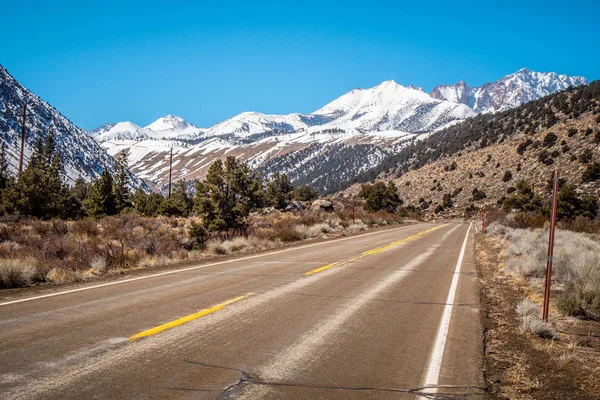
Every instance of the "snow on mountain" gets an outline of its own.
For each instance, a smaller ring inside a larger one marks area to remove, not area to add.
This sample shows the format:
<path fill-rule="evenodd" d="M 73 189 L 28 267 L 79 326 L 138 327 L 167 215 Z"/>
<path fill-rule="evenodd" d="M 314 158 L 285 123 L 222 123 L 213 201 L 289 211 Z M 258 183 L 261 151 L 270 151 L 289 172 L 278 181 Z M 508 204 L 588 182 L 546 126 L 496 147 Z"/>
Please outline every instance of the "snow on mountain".
<path fill-rule="evenodd" d="M 403 86 L 391 80 L 369 89 L 357 89 L 335 100 L 314 113 L 336 116 L 334 120 L 319 127 L 325 129 L 337 128 L 344 130 L 355 130 L 359 132 L 385 131 L 394 130 L 413 133 L 428 133 L 477 114 L 467 106 L 447 101 L 435 99 L 420 90 Z"/>
<path fill-rule="evenodd" d="M 140 140 L 149 139 L 150 135 L 148 131 L 133 123 L 128 121 L 103 125 L 102 126 L 89 132 L 99 143 L 102 143 L 109 140 Z"/>
<path fill-rule="evenodd" d="M 10 171 L 15 175 L 18 171 L 23 104 L 27 101 L 26 132 L 24 159 L 26 166 L 38 138 L 43 138 L 48 134 L 50 125 L 52 123 L 58 150 L 63 161 L 67 183 L 71 184 L 79 177 L 89 180 L 98 177 L 103 170 L 108 169 L 113 172 L 117 162 L 99 144 L 82 129 L 76 126 L 53 107 L 27 89 L 16 80 L 0 64 L 0 139 L 6 146 Z M 132 187 L 148 187 L 132 174 Z"/>
<path fill-rule="evenodd" d="M 253 135 L 268 132 L 292 132 L 307 128 L 310 125 L 304 120 L 300 114 L 278 115 L 269 115 L 256 112 L 245 112 L 221 122 L 206 130 L 206 137 L 224 136 L 229 135 L 244 138 Z"/>
<path fill-rule="evenodd" d="M 479 113 L 485 113 L 501 111 L 516 107 L 522 104 L 565 89 L 571 86 L 577 86 L 587 84 L 586 77 L 559 75 L 555 73 L 537 72 L 524 68 L 512 74 L 507 75 L 495 82 L 485 84 L 480 87 L 468 87 L 464 81 L 460 81 L 455 85 L 444 85 L 434 88 L 430 95 L 434 98 L 467 105 Z"/>
<path fill-rule="evenodd" d="M 158 119 L 152 123 L 145 127 L 151 137 L 155 139 L 180 139 L 191 140 L 196 139 L 204 133 L 203 130 L 189 123 L 179 116 L 168 115 Z"/>
<path fill-rule="evenodd" d="M 173 173 L 174 179 L 202 179 L 211 161 L 233 154 L 255 168 L 262 168 L 267 174 L 280 169 L 297 178 L 298 182 L 315 184 L 321 187 L 329 187 L 332 179 L 345 179 L 366 166 L 380 163 L 386 154 L 427 135 L 480 113 L 504 110 L 572 86 L 586 83 L 585 78 L 538 72 L 522 69 L 495 82 L 471 88 L 463 80 L 454 85 L 437 86 L 429 95 L 420 87 L 403 86 L 393 81 L 387 81 L 368 89 L 355 89 L 341 96 L 310 114 L 269 115 L 256 112 L 245 112 L 205 129 L 198 128 L 179 117 L 168 115 L 143 128 L 130 123 L 111 125 L 101 133 L 92 133 L 112 156 L 127 149 L 133 172 L 163 188 L 167 180 L 169 153 L 172 145 L 174 157 Z M 347 173 L 333 166 L 342 154 L 352 160 Z M 304 171 L 293 172 L 296 168 Z"/>

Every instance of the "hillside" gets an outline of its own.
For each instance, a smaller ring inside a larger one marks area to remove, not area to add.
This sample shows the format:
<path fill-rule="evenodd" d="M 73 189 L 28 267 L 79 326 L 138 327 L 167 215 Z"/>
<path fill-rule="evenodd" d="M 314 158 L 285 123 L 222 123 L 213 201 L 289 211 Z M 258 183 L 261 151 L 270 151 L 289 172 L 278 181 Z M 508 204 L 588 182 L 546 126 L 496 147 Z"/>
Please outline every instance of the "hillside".
<path fill-rule="evenodd" d="M 88 181 L 97 177 L 105 168 L 113 172 L 117 162 L 95 141 L 82 129 L 76 126 L 56 109 L 26 88 L 15 79 L 0 64 L 0 141 L 6 145 L 9 171 L 13 174 L 18 172 L 23 105 L 27 100 L 26 132 L 24 162 L 26 166 L 37 140 L 47 135 L 52 124 L 55 137 L 63 163 L 68 183 L 72 184 L 77 178 L 81 177 Z M 145 186 L 142 181 L 132 175 L 131 180 L 135 187 Z"/>
<path fill-rule="evenodd" d="M 570 89 L 526 104 L 512 110 L 490 115 L 481 115 L 439 132 L 426 139 L 412 144 L 398 153 L 390 156 L 377 167 L 363 173 L 356 179 L 355 183 L 371 181 L 377 179 L 394 179 L 406 204 L 411 204 L 432 211 L 437 204 L 441 204 L 445 194 L 451 196 L 454 204 L 446 213 L 461 215 L 471 203 L 476 207 L 494 205 L 523 179 L 535 185 L 536 194 L 548 195 L 547 183 L 553 171 L 558 169 L 567 182 L 577 184 L 580 191 L 600 197 L 600 181 L 582 182 L 582 174 L 594 161 L 600 161 L 600 80 L 588 85 Z M 487 198 L 472 201 L 473 192 L 476 188 L 486 194 Z M 344 195 L 356 194 L 359 186 L 355 184 L 345 191 Z M 423 201 L 429 206 L 421 205 Z"/>

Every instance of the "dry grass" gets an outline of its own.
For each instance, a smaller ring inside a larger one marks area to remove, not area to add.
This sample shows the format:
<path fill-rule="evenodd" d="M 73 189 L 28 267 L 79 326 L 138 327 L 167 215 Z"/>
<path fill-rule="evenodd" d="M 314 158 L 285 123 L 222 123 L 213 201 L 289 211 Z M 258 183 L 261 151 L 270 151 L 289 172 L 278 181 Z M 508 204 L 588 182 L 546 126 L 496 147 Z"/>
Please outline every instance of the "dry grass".
<path fill-rule="evenodd" d="M 95 220 L 65 221 L 60 220 L 44 221 L 12 217 L 0 218 L 0 288 L 16 287 L 44 283 L 56 284 L 94 279 L 107 274 L 118 273 L 131 269 L 152 267 L 199 259 L 209 256 L 252 252 L 274 248 L 286 243 L 315 238 L 331 237 L 364 230 L 370 227 L 401 221 L 397 215 L 385 213 L 368 214 L 358 208 L 356 215 L 362 216 L 352 225 L 352 216 L 341 203 L 336 212 L 330 213 L 313 212 L 309 210 L 294 213 L 274 212 L 263 214 L 255 213 L 248 218 L 248 228 L 245 237 L 230 237 L 226 240 L 222 237 L 214 236 L 207 243 L 203 251 L 195 250 L 194 241 L 190 236 L 190 228 L 201 221 L 196 218 L 142 217 L 136 214 L 127 214 Z"/>
<path fill-rule="evenodd" d="M 556 230 L 553 264 L 553 282 L 554 288 L 560 291 L 557 301 L 558 308 L 567 315 L 600 320 L 600 243 L 589 235 L 585 234 L 561 230 Z M 538 229 L 532 230 L 507 228 L 493 223 L 488 232 L 504 236 L 509 242 L 504 253 L 506 267 L 509 272 L 532 280 L 535 287 L 535 280 L 541 280 L 545 274 L 548 244 L 548 231 L 544 229 Z"/>
<path fill-rule="evenodd" d="M 8 259 L 0 260 L 0 288 L 9 288 L 29 285 L 31 283 L 38 271 L 36 261 L 30 257 L 25 259 Z"/>

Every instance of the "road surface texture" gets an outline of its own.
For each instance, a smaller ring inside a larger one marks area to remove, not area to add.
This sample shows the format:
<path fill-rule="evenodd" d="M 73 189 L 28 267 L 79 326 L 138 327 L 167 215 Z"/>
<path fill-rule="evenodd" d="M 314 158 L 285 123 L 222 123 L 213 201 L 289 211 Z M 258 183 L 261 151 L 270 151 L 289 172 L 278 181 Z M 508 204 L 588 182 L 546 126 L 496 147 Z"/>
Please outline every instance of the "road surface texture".
<path fill-rule="evenodd" d="M 267 253 L 105 283 L 86 284 L 75 290 L 55 288 L 29 297 L 5 296 L 0 302 L 0 398 L 15 399 L 373 399 L 455 398 L 480 399 L 485 396 L 482 372 L 482 333 L 473 243 L 474 228 L 467 224 L 414 224 L 331 241 L 309 244 Z"/>

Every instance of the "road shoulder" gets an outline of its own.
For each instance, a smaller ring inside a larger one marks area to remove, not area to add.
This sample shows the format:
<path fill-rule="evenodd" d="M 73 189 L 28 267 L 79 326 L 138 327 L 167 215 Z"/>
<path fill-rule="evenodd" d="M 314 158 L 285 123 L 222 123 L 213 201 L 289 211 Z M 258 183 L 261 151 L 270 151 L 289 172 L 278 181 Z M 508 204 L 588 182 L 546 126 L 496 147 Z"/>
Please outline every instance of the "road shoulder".
<path fill-rule="evenodd" d="M 527 288 L 511 277 L 504 274 L 500 266 L 500 253 L 503 247 L 499 240 L 489 237 L 483 237 L 479 232 L 476 236 L 476 248 L 482 295 L 482 312 L 485 353 L 484 370 L 487 387 L 491 398 L 504 399 L 600 399 L 600 367 L 592 365 L 578 355 L 572 335 L 560 334 L 557 340 L 543 339 L 520 331 L 516 307 L 519 301 L 527 296 Z"/>

